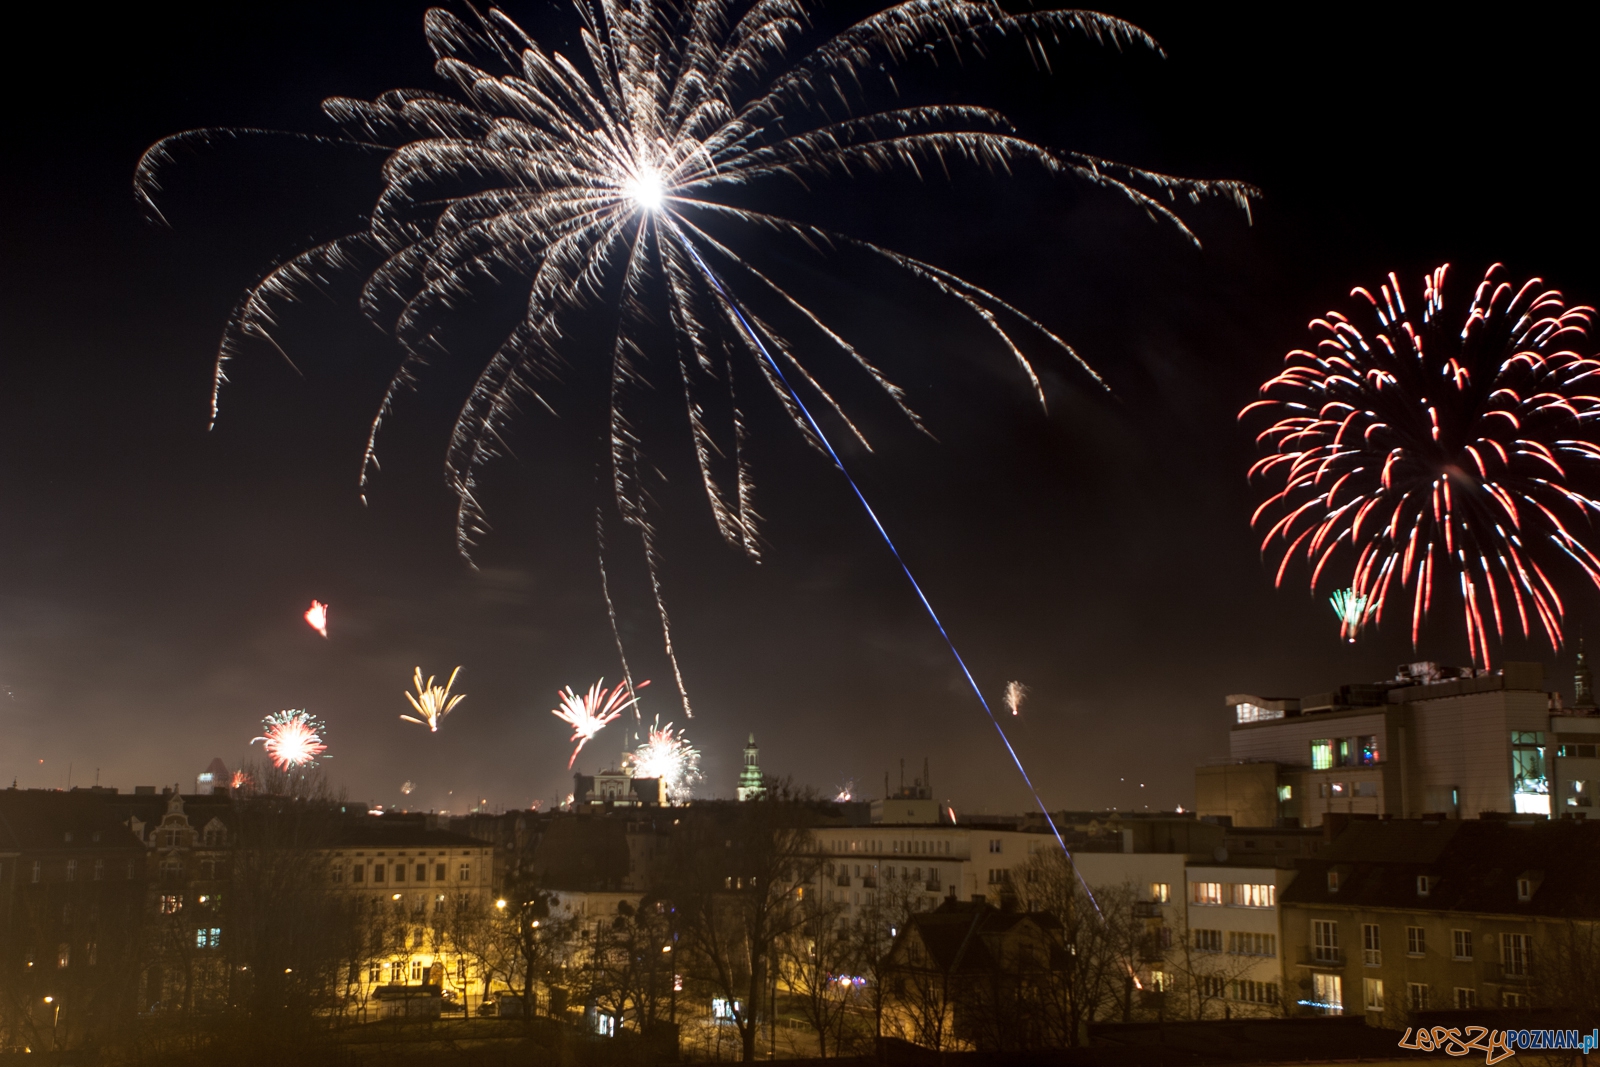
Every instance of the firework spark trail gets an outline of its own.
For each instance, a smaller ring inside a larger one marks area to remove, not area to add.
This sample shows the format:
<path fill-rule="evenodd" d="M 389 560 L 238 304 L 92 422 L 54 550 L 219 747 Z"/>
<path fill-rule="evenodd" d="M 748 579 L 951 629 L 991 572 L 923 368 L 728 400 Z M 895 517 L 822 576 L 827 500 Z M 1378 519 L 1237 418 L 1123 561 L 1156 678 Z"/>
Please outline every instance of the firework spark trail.
<path fill-rule="evenodd" d="M 451 689 L 462 667 L 457 666 L 443 687 L 436 685 L 432 675 L 424 682 L 419 665 L 415 668 L 414 681 L 416 694 L 407 693 L 403 694 L 416 712 L 417 716 L 401 714 L 400 718 L 405 721 L 427 726 L 431 732 L 437 732 L 440 723 L 458 704 L 466 698 L 465 694 L 450 694 Z"/>
<path fill-rule="evenodd" d="M 325 724 L 304 710 L 285 710 L 263 717 L 263 735 L 252 739 L 251 744 L 261 742 L 267 755 L 281 771 L 313 764 L 328 749 L 320 734 L 326 728 Z"/>
<path fill-rule="evenodd" d="M 689 251 L 710 283 L 721 292 L 753 343 L 757 346 L 789 394 L 814 435 L 845 479 L 883 541 L 892 553 L 929 617 L 938 630 L 976 697 L 998 734 L 1007 752 L 1033 797 L 1096 912 L 1104 918 L 1093 892 L 1078 869 L 1060 831 L 1005 731 L 927 596 L 876 513 L 823 430 L 759 337 L 749 326 L 738 303 L 728 296 L 719 279 L 690 246 Z"/>
<path fill-rule="evenodd" d="M 1020 708 L 1030 689 L 1018 681 L 1009 681 L 1004 692 L 1004 702 L 1014 718 L 1020 714 Z"/>
<path fill-rule="evenodd" d="M 1371 314 L 1377 325 L 1366 334 L 1353 318 L 1334 310 L 1311 322 L 1317 349 L 1288 352 L 1284 370 L 1261 387 L 1261 398 L 1239 413 L 1270 412 L 1275 421 L 1256 437 L 1267 453 L 1250 468 L 1277 490 L 1258 507 L 1251 525 L 1268 527 L 1260 548 L 1281 551 L 1275 582 L 1280 586 L 1293 559 L 1305 560 L 1314 594 L 1325 570 L 1364 601 L 1362 621 L 1381 624 L 1390 593 L 1410 586 L 1412 646 L 1432 603 L 1436 580 L 1459 586 L 1467 643 L 1474 662 L 1490 666 L 1490 634 L 1503 641 L 1509 623 L 1526 638 L 1538 627 L 1554 649 L 1561 647 L 1564 606 L 1550 567 L 1570 563 L 1600 588 L 1600 557 L 1592 547 L 1600 507 L 1600 398 L 1591 391 L 1600 372 L 1600 360 L 1579 355 L 1594 309 L 1570 305 L 1537 277 L 1515 287 L 1495 263 L 1473 290 L 1464 315 L 1445 320 L 1447 264 L 1424 276 L 1422 302 L 1411 309 L 1393 272 L 1375 292 L 1355 287 L 1362 319 Z"/>
<path fill-rule="evenodd" d="M 1355 644 L 1357 634 L 1365 621 L 1368 607 L 1368 598 L 1352 589 L 1341 589 L 1335 591 L 1329 598 L 1330 603 L 1340 620 L 1340 638 Z"/>
<path fill-rule="evenodd" d="M 638 702 L 637 690 L 649 685 L 648 679 L 634 687 L 623 681 L 611 690 L 605 689 L 603 677 L 593 685 L 585 695 L 579 696 L 570 687 L 558 691 L 559 706 L 550 713 L 573 727 L 572 740 L 578 742 L 569 761 L 570 770 L 580 751 L 599 731 Z"/>
<path fill-rule="evenodd" d="M 806 0 L 643 0 L 619 5 L 575 0 L 584 68 L 537 43 L 497 8 L 464 20 L 437 8 L 423 19 L 436 70 L 454 93 L 394 90 L 369 101 L 330 97 L 322 107 L 343 138 L 289 134 L 299 141 L 383 152 L 382 189 L 361 228 L 282 260 L 260 277 L 231 312 L 216 354 L 212 415 L 231 360 L 254 338 L 274 346 L 283 305 L 345 271 L 363 276 L 360 310 L 396 340 L 402 354 L 370 425 L 358 479 L 363 499 L 378 464 L 377 439 L 400 394 L 418 386 L 429 364 L 451 358 L 439 332 L 480 293 L 518 283 L 527 312 L 482 366 L 458 414 L 446 455 L 446 478 L 457 499 L 456 545 L 465 556 L 488 527 L 478 499 L 480 469 L 508 451 L 502 431 L 525 397 L 553 412 L 542 392 L 576 348 L 569 320 L 595 307 L 617 315 L 610 349 L 609 454 L 615 505 L 640 540 L 667 651 L 687 716 L 689 701 L 672 643 L 654 532 L 638 470 L 644 448 L 629 414 L 640 396 L 665 396 L 663 373 L 681 387 L 695 461 L 715 524 L 725 541 L 758 560 L 760 545 L 744 414 L 734 390 L 735 364 L 748 360 L 804 439 L 822 449 L 788 382 L 813 389 L 825 408 L 862 436 L 795 347 L 746 308 L 733 324 L 725 295 L 697 283 L 688 258 L 714 255 L 830 353 L 863 374 L 919 427 L 902 390 L 801 300 L 699 223 L 740 229 L 820 255 L 837 248 L 876 258 L 976 317 L 1016 363 L 1041 405 L 1044 391 L 1018 336 L 1026 335 L 1094 372 L 1045 325 L 980 287 L 913 256 L 725 200 L 754 183 L 889 171 L 939 179 L 958 165 L 1005 175 L 1024 165 L 1107 189 L 1198 243 L 1173 204 L 1221 196 L 1248 212 L 1253 189 L 1237 182 L 1190 181 L 1027 141 L 993 108 L 901 102 L 896 67 L 981 56 L 1005 40 L 1017 41 L 1045 68 L 1049 44 L 1076 35 L 1103 44 L 1159 49 L 1142 29 L 1109 16 L 1074 9 L 1009 13 L 991 0 L 902 0 L 813 45 L 804 39 L 814 22 Z M 184 150 L 267 131 L 212 129 L 175 134 L 150 146 L 135 169 L 135 190 L 157 219 L 162 172 Z M 652 376 L 644 338 L 665 317 L 677 357 Z M 727 410 L 713 417 L 702 394 L 726 391 Z M 868 95 L 881 89 L 895 95 L 895 106 L 876 110 Z M 752 326 L 765 340 L 753 347 L 744 335 Z"/>

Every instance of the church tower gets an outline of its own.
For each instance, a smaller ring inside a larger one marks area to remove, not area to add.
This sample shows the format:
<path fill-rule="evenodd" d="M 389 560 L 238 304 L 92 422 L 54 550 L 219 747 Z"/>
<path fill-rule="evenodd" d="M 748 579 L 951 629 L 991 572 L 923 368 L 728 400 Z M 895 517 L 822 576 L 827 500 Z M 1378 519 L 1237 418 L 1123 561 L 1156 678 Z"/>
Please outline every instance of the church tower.
<path fill-rule="evenodd" d="M 766 790 L 765 781 L 758 764 L 758 749 L 752 732 L 744 750 L 744 759 L 737 790 L 738 800 L 742 802 L 757 799 L 765 795 Z"/>

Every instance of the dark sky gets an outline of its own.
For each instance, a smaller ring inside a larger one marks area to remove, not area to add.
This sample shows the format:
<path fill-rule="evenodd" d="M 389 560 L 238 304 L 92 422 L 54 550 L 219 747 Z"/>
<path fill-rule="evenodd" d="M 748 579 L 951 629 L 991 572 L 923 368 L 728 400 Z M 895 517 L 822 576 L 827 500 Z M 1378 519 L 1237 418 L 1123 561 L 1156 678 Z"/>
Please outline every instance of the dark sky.
<path fill-rule="evenodd" d="M 322 131 L 321 98 L 437 85 L 421 33 L 422 3 L 388 2 L 125 6 L 77 26 L 38 4 L 13 22 L 0 261 L 0 777 L 28 786 L 105 783 L 189 782 L 213 755 L 236 764 L 263 713 L 304 705 L 328 721 L 332 777 L 357 797 L 394 804 L 408 779 L 421 806 L 518 805 L 568 792 L 565 728 L 548 714 L 556 687 L 618 675 L 594 565 L 598 380 L 580 364 L 549 415 L 528 416 L 485 490 L 494 527 L 470 570 L 455 553 L 440 461 L 461 378 L 446 371 L 400 407 L 368 508 L 357 500 L 360 443 L 396 350 L 343 300 L 307 300 L 282 333 L 303 377 L 265 348 L 238 364 L 217 431 L 205 432 L 212 351 L 230 305 L 273 256 L 348 225 L 376 188 L 371 160 L 281 147 L 224 148 L 182 160 L 163 202 L 174 228 L 149 226 L 129 191 L 134 160 L 158 136 L 211 123 Z M 848 458 L 992 698 L 1014 677 L 1034 689 L 1015 738 L 1052 807 L 1189 804 L 1194 763 L 1226 751 L 1226 692 L 1299 693 L 1386 676 L 1404 659 L 1464 660 L 1453 604 L 1437 612 L 1415 656 L 1397 624 L 1342 647 L 1328 606 L 1296 587 L 1275 593 L 1248 528 L 1250 440 L 1232 418 L 1315 315 L 1393 268 L 1411 284 L 1439 260 L 1472 274 L 1501 259 L 1519 276 L 1538 273 L 1581 302 L 1600 301 L 1593 188 L 1593 11 L 1520 4 L 1514 17 L 1471 19 L 1460 6 L 1111 4 L 1160 39 L 1168 58 L 1067 47 L 1047 80 L 1006 54 L 910 88 L 1005 107 L 1030 137 L 1188 176 L 1243 178 L 1265 191 L 1252 222 L 1218 204 L 1189 211 L 1202 251 L 1112 197 L 1063 182 L 964 175 L 937 190 L 888 181 L 831 182 L 783 204 L 967 274 L 1067 336 L 1113 385 L 1108 398 L 1055 358 L 1044 362 L 1050 413 L 1040 413 L 1008 358 L 949 306 L 860 262 L 780 262 L 909 392 L 937 441 L 897 423 L 860 379 L 838 379 L 878 449 Z M 665 585 L 709 777 L 706 794 L 730 794 L 745 733 L 757 733 L 764 768 L 826 789 L 850 777 L 874 795 L 885 770 L 931 758 L 936 792 L 965 810 L 1018 811 L 1027 797 L 940 640 L 838 475 L 803 446 L 770 398 L 750 404 L 769 553 L 759 568 L 720 545 L 669 416 L 657 441 Z M 635 554 L 617 541 L 614 579 L 636 673 L 655 679 L 645 707 L 680 722 Z M 412 666 L 443 674 L 459 663 L 468 699 L 437 736 L 398 721 Z M 570 42 L 571 22 L 554 6 L 513 3 L 509 10 L 542 40 Z M 322 641 L 298 617 L 313 596 L 332 603 L 332 640 Z M 1512 641 L 1503 654 L 1570 671 L 1570 658 Z M 622 732 L 610 730 L 582 754 L 587 771 L 614 758 Z M 1571 622 L 1595 618 L 1594 595 L 1568 583 Z"/>

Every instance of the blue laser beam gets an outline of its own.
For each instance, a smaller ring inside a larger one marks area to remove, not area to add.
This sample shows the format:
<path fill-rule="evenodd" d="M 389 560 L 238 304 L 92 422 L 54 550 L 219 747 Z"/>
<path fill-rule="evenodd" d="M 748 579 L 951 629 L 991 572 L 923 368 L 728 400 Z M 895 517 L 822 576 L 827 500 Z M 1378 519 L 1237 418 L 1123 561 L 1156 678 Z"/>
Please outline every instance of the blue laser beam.
<path fill-rule="evenodd" d="M 823 445 L 835 466 L 844 477 L 882 539 L 893 555 L 930 619 L 938 630 L 1028 788 L 1096 912 L 1104 922 L 1104 915 L 1071 855 L 1059 830 L 1019 756 L 939 616 L 874 509 L 832 445 L 829 439 L 758 334 L 747 321 L 737 301 L 723 285 L 718 276 L 702 259 L 693 245 L 685 240 L 684 245 L 707 278 L 722 296 L 743 329 L 781 382 L 816 437 Z"/>

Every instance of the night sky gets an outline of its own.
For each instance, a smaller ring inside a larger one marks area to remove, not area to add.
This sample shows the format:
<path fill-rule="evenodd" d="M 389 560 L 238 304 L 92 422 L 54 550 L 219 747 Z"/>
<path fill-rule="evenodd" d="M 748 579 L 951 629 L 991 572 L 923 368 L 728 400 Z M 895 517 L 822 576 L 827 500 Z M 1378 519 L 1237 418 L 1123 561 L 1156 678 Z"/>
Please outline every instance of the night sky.
<path fill-rule="evenodd" d="M 0 778 L 24 786 L 185 784 L 215 755 L 236 766 L 264 713 L 305 706 L 329 722 L 330 776 L 355 798 L 426 807 L 520 806 L 569 792 L 567 730 L 549 714 L 556 688 L 619 674 L 594 563 L 603 379 L 581 363 L 551 398 L 562 417 L 529 413 L 486 482 L 491 530 L 470 569 L 455 553 L 441 458 L 463 378 L 447 367 L 404 401 L 383 442 L 384 468 L 363 508 L 355 481 L 365 430 L 398 353 L 345 299 L 305 301 L 280 335 L 301 374 L 263 345 L 235 366 L 218 429 L 205 430 L 213 351 L 229 307 L 273 256 L 352 227 L 377 187 L 373 159 L 250 143 L 183 158 L 162 201 L 173 228 L 151 226 L 129 191 L 134 161 L 159 136 L 206 124 L 323 131 L 322 97 L 435 87 L 417 2 L 380 3 L 124 5 L 94 20 L 38 5 L 13 18 L 0 230 Z M 1249 529 L 1251 440 L 1233 419 L 1315 315 L 1395 269 L 1410 286 L 1440 260 L 1474 276 L 1498 259 L 1519 277 L 1538 273 L 1578 302 L 1600 302 L 1592 118 L 1594 10 L 1518 5 L 1515 15 L 1474 21 L 1461 6 L 1339 5 L 1110 5 L 1157 36 L 1168 58 L 1067 46 L 1049 79 L 1011 56 L 911 82 L 909 90 L 1004 107 L 1029 137 L 1187 176 L 1242 178 L 1264 190 L 1253 220 L 1218 202 L 1187 211 L 1203 250 L 1114 197 L 1067 182 L 961 174 L 948 187 L 877 178 L 774 193 L 790 213 L 836 224 L 958 271 L 1043 319 L 1107 377 L 1110 396 L 1057 358 L 1043 362 L 1050 412 L 1041 413 L 1012 362 L 968 319 L 916 287 L 860 261 L 789 260 L 784 267 L 908 392 L 936 439 L 917 435 L 859 377 L 838 380 L 877 451 L 846 456 L 993 700 L 1013 677 L 1033 688 L 1014 739 L 1052 808 L 1188 806 L 1194 763 L 1226 752 L 1225 693 L 1297 694 L 1389 675 L 1402 660 L 1466 660 L 1453 597 L 1444 598 L 1414 655 L 1402 624 L 1341 646 L 1333 612 L 1302 583 L 1276 593 Z M 756 733 L 765 770 L 828 790 L 852 777 L 863 795 L 930 758 L 935 792 L 962 810 L 1021 811 L 1028 797 L 933 628 L 839 475 L 803 445 L 770 396 L 750 403 L 767 560 L 754 567 L 717 539 L 666 389 L 655 447 L 666 590 L 711 794 L 731 795 L 745 734 Z M 680 722 L 636 548 L 618 537 L 611 554 L 623 630 L 650 712 Z M 467 699 L 437 735 L 398 721 L 412 668 L 445 675 L 459 662 Z M 513 2 L 507 9 L 541 40 L 570 50 L 573 25 L 564 8 Z M 1600 635 L 1594 592 L 1567 582 L 1569 623 Z M 613 727 L 584 750 L 580 770 L 613 763 L 624 733 Z M 1568 678 L 1571 657 L 1512 640 L 1502 657 L 1540 659 Z M 331 641 L 299 619 L 313 596 L 332 604 Z"/>

